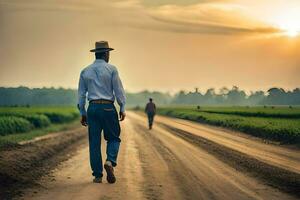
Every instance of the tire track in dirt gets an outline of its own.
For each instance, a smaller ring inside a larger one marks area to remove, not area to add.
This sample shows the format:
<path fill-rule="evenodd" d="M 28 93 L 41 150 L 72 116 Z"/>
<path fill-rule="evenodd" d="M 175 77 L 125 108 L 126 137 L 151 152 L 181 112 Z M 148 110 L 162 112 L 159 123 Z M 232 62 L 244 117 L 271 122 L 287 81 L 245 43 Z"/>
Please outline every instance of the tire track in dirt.
<path fill-rule="evenodd" d="M 161 155 L 168 165 L 169 173 L 165 175 L 173 177 L 175 184 L 180 190 L 181 195 L 186 199 L 294 199 L 294 198 L 262 183 L 235 170 L 200 148 L 173 134 L 168 129 L 156 127 L 150 131 L 145 128 L 146 123 L 146 119 L 133 113 L 130 113 L 129 117 L 134 119 L 134 126 L 137 132 L 139 132 L 144 141 L 150 142 L 157 151 Z"/>
<path fill-rule="evenodd" d="M 143 185 L 143 190 L 145 199 L 154 200 L 171 199 L 175 200 L 184 199 L 180 193 L 178 192 L 178 188 L 173 178 L 170 174 L 170 170 L 168 166 L 167 162 L 161 154 L 162 152 L 157 150 L 153 145 L 153 143 L 147 137 L 147 133 L 135 125 L 134 130 L 131 134 L 133 134 L 135 142 L 136 142 L 139 156 L 143 173 L 144 180 Z"/>
<path fill-rule="evenodd" d="M 173 178 L 176 186 L 180 191 L 180 195 L 184 198 L 178 198 L 181 199 L 192 200 L 199 196 L 200 186 L 192 183 L 200 181 L 194 176 L 190 172 L 180 161 L 172 152 L 172 151 L 164 146 L 160 141 L 156 139 L 152 136 L 150 131 L 146 130 L 142 125 L 138 125 L 134 128 L 140 133 L 140 137 L 142 137 L 144 141 L 150 142 L 154 146 L 152 148 L 161 155 L 163 159 L 168 166 L 168 173 L 163 176 L 168 176 Z M 151 177 L 151 175 L 147 175 L 147 173 L 152 174 L 157 172 L 149 169 L 145 169 L 145 175 Z M 141 152 L 141 159 L 146 160 L 147 158 L 144 153 Z M 180 175 L 184 172 L 188 172 L 184 176 Z M 209 199 L 213 199 L 213 195 L 211 194 Z M 206 190 L 206 194 L 210 194 L 210 192 Z M 150 189 L 154 191 L 154 188 Z M 164 198 L 165 200 L 169 198 Z M 148 168 L 147 166 L 144 168 Z M 158 199 L 164 199 L 160 198 Z"/>
<path fill-rule="evenodd" d="M 300 184 L 300 174 L 295 173 L 275 166 L 270 165 L 259 160 L 251 157 L 247 155 L 224 146 L 199 136 L 197 136 L 183 130 L 175 128 L 165 124 L 158 123 L 163 127 L 170 131 L 173 134 L 195 145 L 208 152 L 232 167 L 238 170 L 260 179 L 267 184 L 277 188 L 281 190 L 292 194 L 300 198 L 300 190 L 299 192 Z"/>
<path fill-rule="evenodd" d="M 250 156 L 268 164 L 282 168 L 292 172 L 300 174 L 300 149 L 295 146 L 286 146 L 270 144 L 264 140 L 239 132 L 227 129 L 204 124 L 199 123 L 187 120 L 180 119 L 161 116 L 156 116 L 156 122 L 166 124 L 174 128 L 180 129 L 190 133 L 196 136 L 199 136 L 218 144 Z"/>

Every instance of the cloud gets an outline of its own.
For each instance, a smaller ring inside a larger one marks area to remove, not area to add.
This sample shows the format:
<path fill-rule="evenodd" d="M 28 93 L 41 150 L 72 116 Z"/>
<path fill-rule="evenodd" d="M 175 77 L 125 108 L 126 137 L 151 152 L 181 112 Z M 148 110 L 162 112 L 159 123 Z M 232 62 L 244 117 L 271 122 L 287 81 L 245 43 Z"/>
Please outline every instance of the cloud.
<path fill-rule="evenodd" d="M 278 33 L 279 31 L 278 29 L 271 27 L 260 27 L 246 28 L 242 27 L 225 25 L 219 24 L 212 24 L 203 22 L 201 23 L 181 22 L 169 19 L 164 19 L 157 17 L 153 16 L 153 20 L 154 19 L 160 22 L 167 23 L 163 26 L 159 25 L 154 27 L 160 30 L 168 30 L 173 32 L 188 33 L 210 34 L 221 35 L 242 34 L 254 34 L 252 33 L 267 34 Z M 147 28 L 144 25 L 143 28 Z M 155 26 L 151 26 L 149 27 L 153 27 Z"/>
<path fill-rule="evenodd" d="M 0 8 L 4 11 L 3 9 L 8 10 L 20 10 L 41 11 L 76 11 L 74 12 L 83 11 L 89 11 L 93 9 L 94 6 L 95 5 L 87 2 L 83 2 L 75 0 L 71 0 L 58 3 L 57 2 L 49 1 L 43 1 L 27 0 L 26 2 L 18 0 L 0 0 Z"/>
<path fill-rule="evenodd" d="M 258 33 L 265 34 L 276 33 L 280 31 L 275 28 L 268 26 L 263 23 L 248 16 L 242 13 L 246 13 L 246 8 L 239 5 L 227 3 L 200 3 L 196 4 L 183 6 L 181 5 L 166 5 L 150 8 L 148 9 L 148 13 L 151 18 L 159 22 L 162 22 L 169 25 L 170 31 L 185 32 L 202 33 L 207 34 L 226 34 L 249 33 Z"/>
<path fill-rule="evenodd" d="M 28 0 L 25 2 L 21 0 L 0 0 L 0 11 L 11 10 L 46 11 L 71 12 L 83 12 L 91 14 L 105 22 L 109 26 L 110 24 L 135 28 L 185 33 L 214 34 L 219 35 L 242 34 L 258 33 L 263 34 L 267 34 L 279 32 L 279 30 L 268 26 L 246 15 L 248 9 L 239 5 L 230 3 L 230 0 L 140 0 L 121 0 L 101 1 L 96 1 L 88 0 L 83 2 L 79 0 L 67 0 L 63 2 L 59 2 L 47 0 L 43 1 Z"/>
<path fill-rule="evenodd" d="M 114 7 L 120 10 L 126 10 L 131 12 L 125 12 L 129 15 L 124 16 L 123 20 L 127 19 L 126 22 L 128 26 L 141 29 L 148 29 L 152 30 L 185 33 L 214 34 L 217 35 L 244 34 L 266 34 L 279 33 L 278 29 L 269 26 L 244 14 L 248 12 L 247 8 L 237 4 L 230 3 L 231 0 L 161 0 L 122 0 L 124 1 L 114 0 Z M 147 6 L 151 3 L 152 6 Z"/>
<path fill-rule="evenodd" d="M 154 6 L 171 5 L 190 5 L 202 3 L 220 2 L 224 2 L 229 0 L 141 0 L 141 4 L 142 4 L 146 6 Z"/>
<path fill-rule="evenodd" d="M 166 30 L 183 33 L 194 33 L 209 34 L 224 35 L 239 34 L 243 34 L 258 33 L 263 34 L 277 33 L 279 30 L 272 27 L 267 27 L 247 28 L 230 26 L 226 25 L 217 24 L 213 24 L 202 22 L 204 23 L 199 23 L 181 22 L 169 19 L 164 19 L 152 16 L 154 17 L 152 18 L 158 21 L 166 23 L 166 25 L 164 26 L 157 26 L 155 27 L 161 30 Z"/>

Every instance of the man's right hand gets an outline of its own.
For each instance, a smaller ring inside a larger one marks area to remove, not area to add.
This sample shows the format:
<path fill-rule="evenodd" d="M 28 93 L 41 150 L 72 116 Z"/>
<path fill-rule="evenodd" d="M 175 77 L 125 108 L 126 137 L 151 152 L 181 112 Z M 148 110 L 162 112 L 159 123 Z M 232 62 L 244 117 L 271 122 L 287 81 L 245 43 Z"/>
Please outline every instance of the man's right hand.
<path fill-rule="evenodd" d="M 126 115 L 126 113 L 125 112 L 121 112 L 119 113 L 120 117 L 120 121 L 123 121 L 125 119 Z"/>
<path fill-rule="evenodd" d="M 87 126 L 88 125 L 87 122 L 87 118 L 84 114 L 82 117 L 81 115 L 81 121 L 80 121 L 82 125 L 83 126 Z"/>

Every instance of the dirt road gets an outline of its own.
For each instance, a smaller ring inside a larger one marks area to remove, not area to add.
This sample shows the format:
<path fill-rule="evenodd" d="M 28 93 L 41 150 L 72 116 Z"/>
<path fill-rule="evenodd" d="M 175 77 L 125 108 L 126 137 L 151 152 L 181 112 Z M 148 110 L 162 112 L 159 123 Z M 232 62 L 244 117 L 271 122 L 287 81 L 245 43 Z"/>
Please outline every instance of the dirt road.
<path fill-rule="evenodd" d="M 152 131 L 147 130 L 146 119 L 140 115 L 129 112 L 126 122 L 122 123 L 122 143 L 119 156 L 119 165 L 116 169 L 117 183 L 113 185 L 107 184 L 105 180 L 102 184 L 91 183 L 92 178 L 90 169 L 87 144 L 70 159 L 54 170 L 51 177 L 47 176 L 41 180 L 42 187 L 32 189 L 27 191 L 23 199 L 82 199 L 86 200 L 91 199 L 103 200 L 114 199 L 189 199 L 193 200 L 204 199 L 275 199 L 297 199 L 297 198 L 265 184 L 263 181 L 235 169 L 204 149 L 199 147 L 186 139 L 175 134 L 176 130 L 182 130 L 189 133 L 206 138 L 246 154 L 256 159 L 298 174 L 300 166 L 299 158 L 299 151 L 265 144 L 238 134 L 234 134 L 217 129 L 185 121 L 159 117 L 155 118 L 159 123 Z"/>

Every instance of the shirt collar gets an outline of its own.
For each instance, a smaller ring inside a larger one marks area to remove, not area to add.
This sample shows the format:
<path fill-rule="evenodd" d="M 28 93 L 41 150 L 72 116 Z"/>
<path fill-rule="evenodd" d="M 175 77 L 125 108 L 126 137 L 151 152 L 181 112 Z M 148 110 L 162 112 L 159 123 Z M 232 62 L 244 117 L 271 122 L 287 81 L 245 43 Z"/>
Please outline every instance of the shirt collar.
<path fill-rule="evenodd" d="M 95 59 L 94 63 L 98 63 L 107 62 L 105 60 L 101 59 Z"/>

